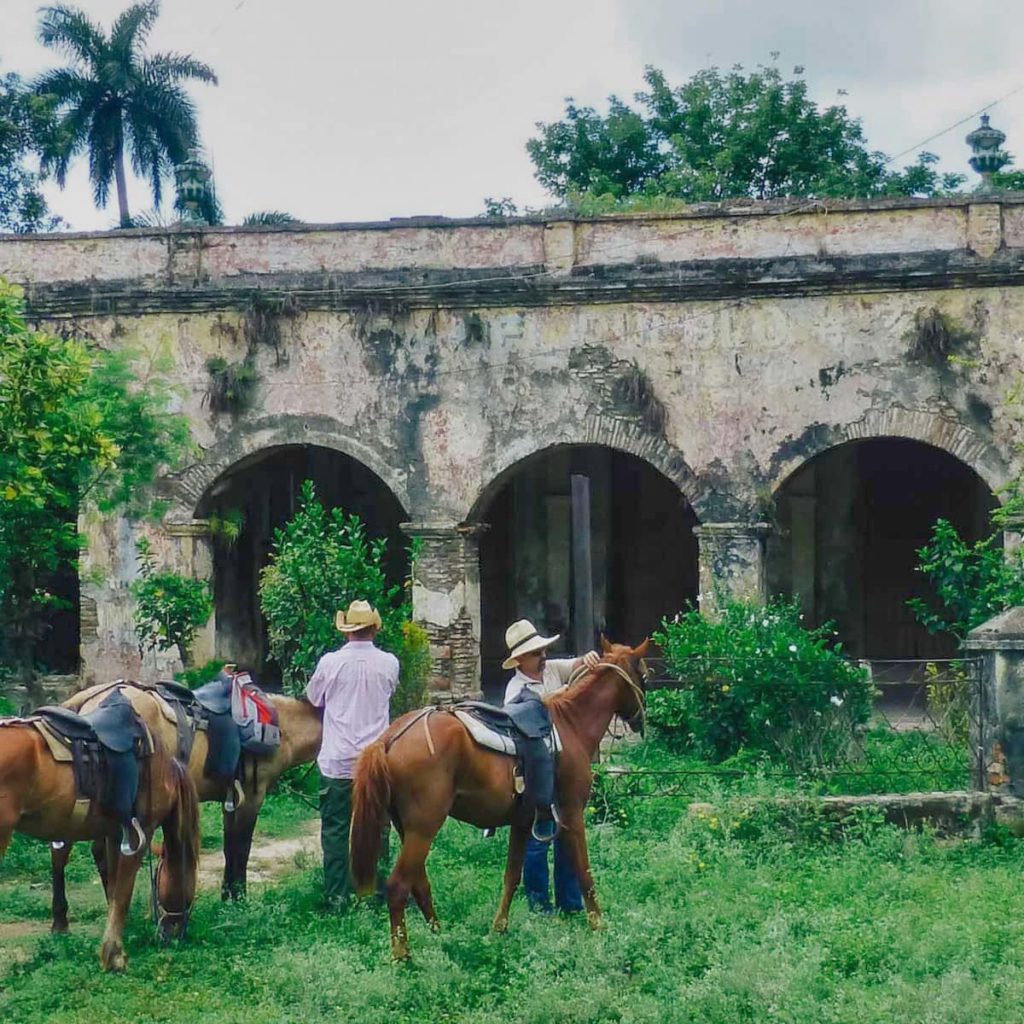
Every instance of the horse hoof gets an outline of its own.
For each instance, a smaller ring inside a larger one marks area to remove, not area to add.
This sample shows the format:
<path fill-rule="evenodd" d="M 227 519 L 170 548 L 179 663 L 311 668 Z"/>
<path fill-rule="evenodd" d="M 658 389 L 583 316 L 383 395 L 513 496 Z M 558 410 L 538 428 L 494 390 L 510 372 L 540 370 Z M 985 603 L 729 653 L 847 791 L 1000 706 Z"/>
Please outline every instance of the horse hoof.
<path fill-rule="evenodd" d="M 508 917 L 503 918 L 496 918 L 492 926 L 494 933 L 503 934 L 508 930 Z"/>
<path fill-rule="evenodd" d="M 127 958 L 122 949 L 115 946 L 109 947 L 105 945 L 101 952 L 101 966 L 104 971 L 112 973 L 119 973 L 124 971 L 127 967 Z"/>
<path fill-rule="evenodd" d="M 591 929 L 595 931 L 602 929 L 604 925 L 601 915 L 599 913 L 589 912 L 587 916 L 588 923 Z"/>
<path fill-rule="evenodd" d="M 429 928 L 432 933 L 437 934 L 441 933 L 441 926 L 439 920 L 435 918 L 429 921 Z"/>
<path fill-rule="evenodd" d="M 69 931 L 69 925 L 67 921 L 53 921 L 51 928 L 51 934 L 67 934 Z"/>

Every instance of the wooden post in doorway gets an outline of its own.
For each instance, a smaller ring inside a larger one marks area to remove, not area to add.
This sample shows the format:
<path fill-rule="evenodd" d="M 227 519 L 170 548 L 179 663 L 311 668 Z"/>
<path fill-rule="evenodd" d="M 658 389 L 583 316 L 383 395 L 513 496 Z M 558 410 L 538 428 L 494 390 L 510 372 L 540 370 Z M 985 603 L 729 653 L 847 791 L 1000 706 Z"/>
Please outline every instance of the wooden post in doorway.
<path fill-rule="evenodd" d="M 590 482 L 588 476 L 572 474 L 571 481 L 572 557 L 573 581 L 573 628 L 574 654 L 582 654 L 594 648 L 594 625 L 591 544 L 591 521 Z"/>

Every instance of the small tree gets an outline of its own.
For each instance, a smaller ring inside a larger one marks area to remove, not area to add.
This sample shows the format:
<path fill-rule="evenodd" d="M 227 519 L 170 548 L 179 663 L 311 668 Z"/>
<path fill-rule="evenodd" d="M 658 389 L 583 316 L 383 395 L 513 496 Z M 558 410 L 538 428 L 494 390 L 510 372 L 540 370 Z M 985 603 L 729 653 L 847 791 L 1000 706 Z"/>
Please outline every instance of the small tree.
<path fill-rule="evenodd" d="M 49 582 L 62 567 L 75 566 L 84 540 L 77 530 L 78 513 L 88 509 L 141 515 L 157 510 L 149 486 L 163 467 L 176 465 L 189 447 L 186 418 L 168 411 L 172 395 L 162 376 L 163 367 L 130 351 L 107 352 L 85 343 L 29 329 L 23 316 L 20 291 L 0 280 L 0 483 L 0 641 L 3 656 L 16 664 L 19 677 L 34 700 L 40 696 L 33 686 L 36 649 L 47 629 L 47 617 L 61 602 L 49 591 Z"/>
<path fill-rule="evenodd" d="M 269 564 L 261 572 L 260 593 L 262 610 L 267 622 L 271 655 L 281 668 L 286 689 L 295 694 L 301 693 L 322 654 L 339 646 L 340 636 L 335 626 L 335 614 L 355 599 L 365 599 L 378 609 L 382 619 L 378 645 L 397 655 L 402 665 L 399 693 L 391 704 L 394 712 L 422 703 L 429 666 L 429 647 L 424 630 L 410 623 L 411 609 L 405 589 L 389 581 L 384 569 L 386 540 L 368 538 L 362 519 L 339 508 L 327 510 L 316 496 L 314 484 L 308 480 L 302 485 L 298 510 L 285 526 L 276 530 Z"/>
<path fill-rule="evenodd" d="M 207 582 L 166 570 L 158 570 L 148 541 L 142 538 L 137 545 L 141 566 L 141 578 L 132 585 L 132 592 L 136 602 L 134 624 L 139 640 L 140 651 L 153 649 L 164 650 L 176 648 L 184 669 L 191 668 L 191 650 L 197 631 L 207 623 L 213 610 L 212 596 Z"/>

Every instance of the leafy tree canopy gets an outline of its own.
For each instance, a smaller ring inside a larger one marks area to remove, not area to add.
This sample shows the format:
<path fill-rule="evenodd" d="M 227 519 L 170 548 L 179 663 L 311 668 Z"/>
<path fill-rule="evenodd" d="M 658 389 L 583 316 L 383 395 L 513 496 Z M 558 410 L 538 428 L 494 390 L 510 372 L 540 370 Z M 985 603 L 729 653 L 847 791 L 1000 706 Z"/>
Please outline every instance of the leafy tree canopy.
<path fill-rule="evenodd" d="M 50 104 L 34 95 L 16 74 L 0 75 L 0 232 L 29 232 L 53 229 L 59 225 L 59 219 L 50 215 L 46 201 L 40 190 L 40 176 L 31 169 L 29 162 L 32 155 L 52 140 L 52 112 Z"/>
<path fill-rule="evenodd" d="M 539 135 L 526 143 L 539 182 L 562 201 L 604 197 L 611 204 L 665 197 L 689 203 L 737 198 L 770 199 L 782 197 L 850 197 L 884 195 L 935 195 L 956 189 L 965 179 L 963 175 L 939 173 L 936 156 L 923 152 L 916 163 L 895 171 L 882 153 L 868 150 L 860 122 L 839 105 L 822 108 L 811 99 L 799 66 L 788 81 L 774 64 L 747 72 L 739 65 L 725 72 L 715 66 L 699 72 L 679 86 L 671 86 L 662 71 L 649 66 L 644 74 L 647 89 L 634 95 L 635 106 L 612 95 L 606 115 L 568 100 L 563 120 L 537 124 Z"/>
<path fill-rule="evenodd" d="M 0 279 L 0 435 L 5 440 L 0 451 L 0 643 L 7 658 L 15 660 L 26 683 L 31 682 L 36 647 L 46 630 L 46 616 L 59 602 L 48 590 L 49 579 L 61 568 L 76 562 L 81 546 L 76 516 L 90 508 L 139 515 L 155 510 L 149 486 L 163 467 L 176 465 L 189 447 L 188 421 L 169 410 L 172 396 L 162 376 L 163 366 L 125 348 L 111 353 L 84 342 L 30 329 L 25 320 L 19 291 Z"/>

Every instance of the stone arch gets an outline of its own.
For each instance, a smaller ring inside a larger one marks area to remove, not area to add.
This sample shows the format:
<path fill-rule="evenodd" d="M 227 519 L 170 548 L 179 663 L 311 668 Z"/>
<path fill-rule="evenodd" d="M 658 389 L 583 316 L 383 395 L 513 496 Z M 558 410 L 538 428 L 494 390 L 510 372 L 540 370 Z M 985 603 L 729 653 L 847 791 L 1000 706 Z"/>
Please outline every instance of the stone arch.
<path fill-rule="evenodd" d="M 572 446 L 596 445 L 635 456 L 652 467 L 674 484 L 691 505 L 700 521 L 704 521 L 707 503 L 710 499 L 710 489 L 690 468 L 681 451 L 659 435 L 655 435 L 641 428 L 634 420 L 603 413 L 587 414 L 580 431 L 562 431 L 561 436 L 523 439 L 523 443 L 514 443 L 499 447 L 484 474 L 486 481 L 463 517 L 466 522 L 476 521 L 513 473 L 528 460 L 542 456 L 553 449 Z"/>
<path fill-rule="evenodd" d="M 387 486 L 407 514 L 410 506 L 406 474 L 385 462 L 374 449 L 352 435 L 344 425 L 330 417 L 285 415 L 263 418 L 240 426 L 205 451 L 203 458 L 180 473 L 168 475 L 162 482 L 162 492 L 171 502 L 171 510 L 166 519 L 170 522 L 187 522 L 199 516 L 204 499 L 214 484 L 228 471 L 273 449 L 299 445 L 331 449 L 350 457 L 370 470 Z"/>
<path fill-rule="evenodd" d="M 830 449 L 851 442 L 870 439 L 897 438 L 920 441 L 953 456 L 971 469 L 997 494 L 1011 479 L 1006 460 L 993 445 L 952 417 L 923 410 L 912 410 L 894 405 L 882 410 L 871 410 L 859 420 L 851 423 L 832 426 L 817 424 L 808 427 L 799 438 L 786 443 L 773 457 L 769 475 L 770 487 L 773 495 L 807 462 Z"/>

